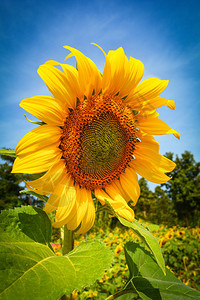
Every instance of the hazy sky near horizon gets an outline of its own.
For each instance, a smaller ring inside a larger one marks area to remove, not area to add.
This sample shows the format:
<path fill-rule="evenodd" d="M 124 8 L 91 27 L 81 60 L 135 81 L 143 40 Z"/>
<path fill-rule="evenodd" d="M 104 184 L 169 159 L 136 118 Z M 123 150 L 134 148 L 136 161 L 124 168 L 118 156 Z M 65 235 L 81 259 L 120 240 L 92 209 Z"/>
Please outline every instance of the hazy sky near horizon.
<path fill-rule="evenodd" d="M 168 99 L 173 99 L 176 103 L 176 112 L 164 107 L 159 109 L 160 116 L 168 125 L 181 133 L 180 142 L 173 135 L 155 136 L 160 143 L 160 154 L 171 151 L 179 155 L 187 149 L 193 153 L 196 161 L 200 161 L 200 38 L 200 2 L 196 0 L 186 1 L 120 1 L 116 0 L 108 1 L 59 1 L 43 0 L 29 1 L 7 0 L 0 2 L 0 84 L 1 91 L 0 102 L 0 148 L 5 147 L 15 148 L 18 141 L 29 131 L 35 127 L 24 118 L 25 111 L 18 106 L 22 99 L 38 95 L 51 95 L 37 72 L 39 65 L 50 59 L 63 62 L 69 52 L 61 46 L 69 45 L 78 49 L 93 60 L 102 72 L 104 67 L 104 56 L 98 48 L 90 44 L 92 42 L 97 43 L 107 52 L 111 49 L 115 49 L 122 46 L 127 56 L 132 56 L 142 61 L 146 67 L 143 79 L 150 77 L 156 77 L 169 80 L 169 85 L 162 95 Z M 30 120 L 34 118 L 27 113 Z"/>

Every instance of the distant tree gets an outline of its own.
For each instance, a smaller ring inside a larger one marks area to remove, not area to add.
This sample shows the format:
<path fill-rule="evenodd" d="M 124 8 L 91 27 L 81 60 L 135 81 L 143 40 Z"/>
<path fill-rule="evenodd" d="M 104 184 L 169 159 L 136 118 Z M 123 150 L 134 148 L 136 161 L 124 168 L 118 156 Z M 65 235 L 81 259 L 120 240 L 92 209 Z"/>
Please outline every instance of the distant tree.
<path fill-rule="evenodd" d="M 177 214 L 175 210 L 174 205 L 166 193 L 166 191 L 159 186 L 158 185 L 155 189 L 154 196 L 156 200 L 156 214 L 155 223 L 160 224 L 164 224 L 170 226 L 176 225 L 177 223 Z"/>
<path fill-rule="evenodd" d="M 29 180 L 31 178 L 29 175 L 19 174 L 15 174 L 11 173 L 13 163 L 15 159 L 14 157 L 10 157 L 2 155 L 1 154 L 1 158 L 7 162 L 0 164 L 0 210 L 12 208 L 23 205 L 34 205 L 41 206 L 43 205 L 41 201 L 30 195 L 22 194 L 20 194 L 20 191 L 24 189 L 26 185 L 22 182 L 25 180 Z"/>
<path fill-rule="evenodd" d="M 179 159 L 178 155 L 174 161 L 176 163 L 176 167 L 171 173 L 167 174 L 173 178 L 163 185 L 166 189 L 166 192 L 168 196 L 173 203 L 178 216 L 179 221 L 182 225 L 186 226 L 191 225 L 197 225 L 200 215 L 200 163 L 195 162 L 193 155 L 189 151 L 185 151 Z M 166 153 L 166 157 L 173 160 L 173 153 Z"/>
<path fill-rule="evenodd" d="M 140 178 L 139 181 L 140 188 L 141 192 L 137 204 L 135 208 L 136 217 L 138 218 L 142 218 L 142 219 L 154 222 L 154 219 L 156 215 L 156 203 L 155 198 L 153 192 L 149 190 L 147 183 L 147 180 L 143 178 Z"/>
<path fill-rule="evenodd" d="M 22 205 L 22 204 L 26 205 L 29 203 L 29 199 L 27 195 L 20 195 L 19 193 L 23 188 L 20 184 L 23 180 L 21 175 L 17 174 L 11 174 L 11 172 L 12 166 L 6 162 L 6 163 L 0 165 L 0 209 L 7 209 Z"/>
<path fill-rule="evenodd" d="M 168 196 L 165 190 L 163 189 L 159 186 L 156 187 L 154 192 L 151 191 L 148 187 L 146 179 L 142 178 L 139 181 L 141 192 L 138 202 L 135 208 L 136 217 L 137 217 L 156 224 L 165 224 L 171 226 L 177 224 L 177 215 L 172 202 Z"/>

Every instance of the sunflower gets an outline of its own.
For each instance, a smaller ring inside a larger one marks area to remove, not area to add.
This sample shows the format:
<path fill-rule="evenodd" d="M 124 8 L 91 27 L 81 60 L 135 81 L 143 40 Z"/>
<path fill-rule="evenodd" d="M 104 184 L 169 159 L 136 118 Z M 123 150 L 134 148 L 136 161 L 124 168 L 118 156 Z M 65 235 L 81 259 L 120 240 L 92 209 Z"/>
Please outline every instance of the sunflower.
<path fill-rule="evenodd" d="M 59 227 L 67 224 L 68 230 L 77 230 L 78 234 L 86 232 L 92 227 L 95 217 L 95 209 L 92 194 L 103 204 L 108 203 L 118 215 L 132 222 L 134 218 L 134 212 L 127 203 L 132 200 L 132 205 L 136 205 L 140 192 L 137 174 L 154 183 L 163 183 L 171 179 L 164 173 L 173 171 L 175 166 L 173 162 L 159 154 L 159 145 L 152 135 L 171 134 L 180 139 L 180 134 L 171 128 L 159 118 L 156 109 L 164 105 L 175 110 L 174 100 L 168 100 L 159 96 L 167 86 L 168 81 L 155 78 L 150 78 L 139 83 L 143 75 L 144 67 L 142 62 L 132 57 L 128 60 L 122 48 L 106 53 L 99 47 L 105 55 L 105 64 L 103 74 L 100 73 L 93 61 L 77 50 L 68 46 L 63 47 L 71 51 L 67 58 L 75 56 L 78 68 L 65 64 L 61 64 L 55 61 L 48 61 L 39 67 L 38 72 L 53 96 L 36 96 L 25 99 L 20 103 L 21 107 L 37 118 L 43 121 L 43 125 L 34 129 L 24 136 L 16 148 L 17 157 L 14 163 L 12 173 L 27 173 L 31 174 L 45 172 L 43 176 L 36 180 L 27 182 L 27 187 L 41 195 L 51 195 L 44 209 L 48 213 L 57 209 L 54 226 Z"/>

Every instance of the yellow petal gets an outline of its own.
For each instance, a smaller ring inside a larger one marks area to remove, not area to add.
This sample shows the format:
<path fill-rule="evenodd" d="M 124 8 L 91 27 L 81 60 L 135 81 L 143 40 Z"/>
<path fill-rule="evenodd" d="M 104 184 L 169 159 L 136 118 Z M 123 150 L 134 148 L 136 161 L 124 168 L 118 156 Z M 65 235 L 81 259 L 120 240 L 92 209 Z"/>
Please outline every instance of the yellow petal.
<path fill-rule="evenodd" d="M 62 195 L 64 187 L 68 187 L 69 175 L 67 172 L 66 174 L 62 174 L 62 175 L 59 182 L 57 184 L 53 191 L 53 192 L 50 196 L 44 208 L 44 211 L 48 213 L 49 213 L 56 210 L 58 207 L 60 199 L 60 195 Z M 65 184 L 60 184 L 63 182 Z"/>
<path fill-rule="evenodd" d="M 77 187 L 77 193 L 79 189 L 79 194 L 77 198 L 77 204 L 78 202 L 77 209 L 77 216 L 72 219 L 71 220 L 67 225 L 68 229 L 73 230 L 75 230 L 80 224 L 81 222 L 81 225 L 79 229 L 76 233 L 78 234 L 82 234 L 86 232 L 93 226 L 95 218 L 95 209 L 91 194 L 91 191 L 84 189 L 80 188 L 78 189 Z"/>
<path fill-rule="evenodd" d="M 125 200 L 121 195 L 119 191 L 116 186 L 114 187 L 111 185 L 106 187 L 106 194 L 103 190 L 97 189 L 95 191 L 95 196 L 96 196 L 98 200 L 104 201 L 108 201 L 109 203 L 112 207 L 115 212 L 120 216 L 132 222 L 134 219 L 134 214 L 133 210 L 129 207 Z"/>
<path fill-rule="evenodd" d="M 167 103 L 165 105 L 169 108 L 173 110 L 175 110 L 175 101 L 173 100 L 167 100 Z"/>
<path fill-rule="evenodd" d="M 77 185 L 76 190 L 76 200 L 70 203 L 66 206 L 67 210 L 61 209 L 62 215 L 62 216 L 65 215 L 65 218 L 60 218 L 57 211 L 56 220 L 55 224 L 54 222 L 54 227 L 60 227 L 66 224 L 69 230 L 75 230 L 80 224 L 81 222 L 81 225 L 79 229 L 76 233 L 84 233 L 88 231 L 93 225 L 95 217 L 95 210 L 93 201 L 91 195 L 91 191 L 89 191 L 85 189 L 80 189 Z"/>
<path fill-rule="evenodd" d="M 127 167 L 124 174 L 123 172 L 120 176 L 120 182 L 124 190 L 128 195 L 129 196 L 133 203 L 133 205 L 136 205 L 138 199 L 140 194 L 140 188 L 138 182 L 138 178 L 134 170 L 129 167 Z"/>
<path fill-rule="evenodd" d="M 158 183 L 159 184 L 167 182 L 167 181 L 171 178 L 166 175 L 158 168 L 156 166 L 149 162 L 139 158 L 132 160 L 132 162 L 130 164 L 131 166 L 135 171 L 137 173 L 141 176 L 150 181 L 154 183 Z"/>
<path fill-rule="evenodd" d="M 62 154 L 60 149 L 55 146 L 51 145 L 35 152 L 25 155 L 20 156 L 15 159 L 12 171 L 12 173 L 26 173 L 30 174 L 41 173 L 47 171 L 52 165 L 56 163 L 56 161 L 60 158 Z"/>
<path fill-rule="evenodd" d="M 138 84 L 141 80 L 143 76 L 144 72 L 144 67 L 143 63 L 139 60 L 132 57 L 131 56 L 129 61 L 130 71 L 130 79 L 131 77 L 130 85 L 132 82 L 132 89 L 134 89 Z"/>
<path fill-rule="evenodd" d="M 68 229 L 74 231 L 80 224 L 85 217 L 88 207 L 89 198 L 91 198 L 91 191 L 89 191 L 83 188 L 79 188 L 77 185 L 76 190 L 76 198 L 77 208 L 76 213 L 74 216 L 67 224 Z"/>
<path fill-rule="evenodd" d="M 154 98 L 149 100 L 149 101 L 144 102 L 144 104 L 142 109 L 145 110 L 151 110 L 156 109 L 164 105 L 165 105 L 169 108 L 173 110 L 175 110 L 175 101 L 173 100 L 168 100 L 162 97 L 158 96 Z"/>
<path fill-rule="evenodd" d="M 63 108 L 59 103 L 54 97 L 46 96 L 33 96 L 35 97 L 27 98 L 21 101 L 20 106 L 28 112 L 37 118 L 50 125 L 56 125 L 61 126 L 63 125 L 65 120 L 68 115 L 68 111 L 63 109 Z"/>
<path fill-rule="evenodd" d="M 126 71 L 128 60 L 124 53 L 124 51 L 122 47 L 121 47 L 114 51 L 109 51 L 107 56 L 106 57 L 105 65 L 102 78 L 102 87 L 104 95 L 109 94 L 113 95 L 119 92 L 123 86 L 127 76 Z"/>
<path fill-rule="evenodd" d="M 56 189 L 57 195 L 56 195 L 55 191 L 53 194 L 54 194 L 56 198 L 58 196 L 60 199 L 56 215 L 55 220 L 57 222 L 61 222 L 59 221 L 65 220 L 66 224 L 72 219 L 75 214 L 76 216 L 77 209 L 76 194 L 76 189 L 71 178 L 68 178 L 70 179 L 61 183 L 62 188 L 61 187 L 57 189 Z M 58 189 L 61 189 L 62 191 L 61 195 L 60 192 Z"/>
<path fill-rule="evenodd" d="M 36 151 L 40 150 L 45 147 L 49 146 L 49 150 L 52 144 L 52 149 L 59 146 L 60 142 L 60 138 L 62 133 L 62 131 L 59 127 L 50 125 L 43 125 L 33 129 L 33 130 L 29 132 L 21 139 L 17 145 L 15 150 L 16 154 L 20 156 L 21 155 L 29 154 Z"/>
<path fill-rule="evenodd" d="M 140 113 L 138 113 L 135 117 L 135 119 L 139 121 L 148 118 L 156 118 L 160 115 L 159 114 L 155 109 L 151 110 L 149 110 L 141 109 Z"/>
<path fill-rule="evenodd" d="M 129 104 L 129 98 L 133 93 L 135 88 L 138 84 L 142 78 L 144 73 L 144 66 L 142 62 L 140 60 L 130 57 L 130 60 L 128 61 L 128 65 L 126 73 L 127 73 L 127 77 L 125 81 L 125 83 L 123 87 L 120 91 L 120 95 L 122 95 L 122 97 L 127 96 L 126 100 L 125 98 L 125 103 Z"/>
<path fill-rule="evenodd" d="M 130 208 L 125 200 L 120 193 L 120 192 L 116 185 L 112 184 L 106 187 L 106 193 L 111 197 L 112 203 L 111 203 L 110 199 L 109 202 L 117 214 L 131 222 L 134 220 L 134 211 Z"/>
<path fill-rule="evenodd" d="M 140 120 L 138 125 L 139 129 L 143 131 L 152 135 L 173 134 L 176 138 L 180 139 L 180 133 L 169 127 L 166 123 L 161 120 L 157 118 L 145 118 L 141 120 Z"/>
<path fill-rule="evenodd" d="M 95 220 L 95 210 L 94 203 L 91 197 L 89 203 L 88 201 L 88 206 L 86 214 L 82 221 L 80 229 L 75 233 L 79 234 L 83 234 L 87 232 L 93 225 Z"/>
<path fill-rule="evenodd" d="M 136 148 L 138 144 L 139 145 L 140 145 L 140 143 L 142 143 L 142 145 L 146 148 L 152 149 L 153 150 L 159 152 L 160 147 L 159 144 L 152 135 L 147 134 L 140 131 L 137 132 L 137 137 L 139 138 L 141 142 L 136 144 Z"/>
<path fill-rule="evenodd" d="M 70 203 L 68 204 L 66 209 L 63 209 L 63 212 L 65 217 L 64 217 L 60 219 L 57 215 L 56 213 L 55 221 L 52 225 L 57 228 L 61 227 L 67 224 L 69 224 L 67 223 L 76 216 L 77 209 L 76 198 L 74 198 L 74 200 Z"/>
<path fill-rule="evenodd" d="M 86 97 L 89 98 L 92 96 L 94 90 L 96 94 L 100 94 L 99 93 L 101 89 L 101 77 L 100 73 L 95 64 L 92 60 L 87 57 L 82 53 L 74 48 L 67 46 L 63 47 L 71 51 L 71 54 L 68 55 L 66 59 L 71 56 L 75 56 L 78 66 L 78 71 L 79 81 L 80 87 Z"/>
<path fill-rule="evenodd" d="M 55 65 L 60 65 L 62 68 L 66 77 L 66 81 L 68 82 L 68 89 L 71 89 L 71 94 L 80 99 L 84 97 L 84 94 L 80 87 L 79 83 L 78 70 L 72 66 L 67 64 L 62 64 L 56 61 L 51 61 L 53 60 L 45 62 L 45 66 L 46 64 Z"/>
<path fill-rule="evenodd" d="M 134 157 L 135 155 L 136 159 L 138 158 L 148 163 L 149 162 L 161 171 L 165 173 L 170 172 L 174 169 L 176 165 L 174 162 L 163 156 L 156 151 L 147 147 L 141 142 L 142 143 L 138 143 L 134 152 Z"/>
<path fill-rule="evenodd" d="M 76 70 L 73 66 L 66 64 L 61 64 L 61 68 L 62 67 L 68 81 L 71 87 L 72 93 L 78 97 L 80 99 L 84 97 L 84 93 L 81 89 L 79 82 L 79 77 L 78 70 Z"/>
<path fill-rule="evenodd" d="M 39 67 L 38 72 L 38 73 L 45 83 L 50 91 L 57 100 L 62 107 L 63 105 L 63 108 L 68 107 L 74 109 L 76 106 L 76 95 L 72 94 L 72 90 L 70 85 L 66 78 L 65 74 L 55 67 L 49 64 L 44 64 Z"/>
<path fill-rule="evenodd" d="M 61 181 L 63 177 L 67 172 L 65 165 L 65 161 L 62 159 L 61 159 L 52 166 L 47 172 L 47 173 L 38 179 L 33 181 L 26 181 L 27 188 L 30 190 L 35 191 L 35 192 L 43 195 L 47 195 L 52 193 L 56 187 Z"/>
<path fill-rule="evenodd" d="M 168 80 L 162 80 L 153 77 L 145 80 L 138 85 L 135 89 L 133 94 L 129 97 L 129 100 L 127 104 L 129 104 L 131 105 L 133 109 L 138 109 L 140 110 L 143 106 L 144 102 L 148 101 L 148 100 L 156 97 L 163 92 L 163 90 L 167 87 L 168 83 Z"/>
<path fill-rule="evenodd" d="M 63 176 L 50 196 L 46 205 L 44 209 L 48 213 L 57 209 L 58 209 L 56 214 L 55 221 L 58 222 L 69 219 L 70 218 L 76 213 L 76 209 L 74 209 L 74 208 L 76 204 L 76 191 L 72 181 L 71 176 L 67 173 L 62 175 Z"/>
<path fill-rule="evenodd" d="M 53 197 L 53 194 L 51 194 L 44 208 L 44 210 L 47 214 L 48 213 L 52 212 L 56 210 L 59 204 L 59 198 L 57 197 Z"/>
<path fill-rule="evenodd" d="M 102 47 L 95 43 L 91 43 L 91 44 L 97 46 L 103 53 L 105 57 L 106 55 L 106 54 Z"/>
<path fill-rule="evenodd" d="M 124 198 L 127 203 L 131 200 L 131 199 L 124 189 L 122 187 L 120 180 L 119 181 L 118 179 L 113 182 L 115 184 L 119 191 L 120 195 Z M 101 205 L 103 205 L 106 203 L 104 202 L 105 203 Z"/>
<path fill-rule="evenodd" d="M 107 56 L 104 51 L 106 61 L 102 78 L 102 82 L 103 94 L 114 95 L 119 92 L 119 96 L 122 98 L 126 96 L 133 91 L 135 87 L 141 79 L 143 75 L 144 71 L 144 66 L 141 61 L 140 61 L 131 57 L 129 61 L 126 56 L 122 47 L 121 47 L 116 50 L 108 52 Z"/>

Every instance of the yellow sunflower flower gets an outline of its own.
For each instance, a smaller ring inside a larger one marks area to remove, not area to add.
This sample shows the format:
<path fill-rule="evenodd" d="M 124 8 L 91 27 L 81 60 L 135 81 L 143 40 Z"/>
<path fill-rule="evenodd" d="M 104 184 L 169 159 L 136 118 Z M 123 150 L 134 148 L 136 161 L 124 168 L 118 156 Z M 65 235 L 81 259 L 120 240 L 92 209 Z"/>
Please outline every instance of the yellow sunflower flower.
<path fill-rule="evenodd" d="M 84 233 L 92 227 L 95 217 L 95 209 L 91 193 L 93 191 L 97 199 L 104 205 L 107 200 L 118 215 L 123 217 L 130 221 L 134 221 L 134 213 L 127 203 L 131 200 L 134 206 L 138 199 L 140 192 L 137 175 L 138 174 L 150 181 L 157 183 L 164 183 L 170 179 L 165 173 L 173 170 L 175 166 L 173 162 L 159 154 L 159 145 L 151 135 L 174 134 L 178 139 L 181 135 L 158 118 L 157 108 L 165 105 L 171 109 L 175 109 L 174 101 L 165 99 L 159 96 L 166 87 L 169 81 L 152 78 L 145 80 L 139 84 L 144 72 L 144 67 L 142 62 L 132 57 L 128 60 L 122 48 L 106 53 L 102 50 L 105 56 L 105 66 L 102 76 L 93 61 L 77 50 L 71 47 L 64 47 L 72 52 L 67 57 L 75 56 L 79 70 L 68 64 L 61 64 L 55 61 L 48 61 L 39 67 L 38 72 L 53 96 L 37 96 L 23 100 L 20 105 L 24 109 L 45 123 L 45 124 L 34 129 L 23 137 L 16 147 L 17 157 L 14 164 L 12 172 L 17 173 L 36 173 L 47 172 L 37 180 L 27 182 L 27 188 L 43 195 L 51 194 L 45 207 L 46 213 L 57 209 L 54 226 L 59 227 L 67 223 L 68 230 L 74 230 L 79 227 L 78 233 Z M 55 67 L 57 64 L 62 70 Z"/>

